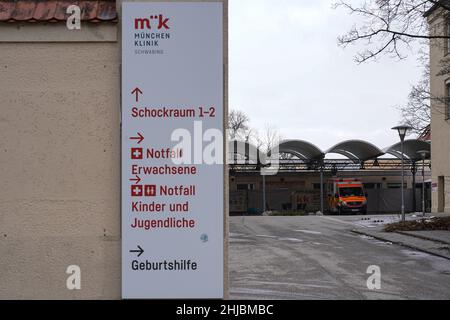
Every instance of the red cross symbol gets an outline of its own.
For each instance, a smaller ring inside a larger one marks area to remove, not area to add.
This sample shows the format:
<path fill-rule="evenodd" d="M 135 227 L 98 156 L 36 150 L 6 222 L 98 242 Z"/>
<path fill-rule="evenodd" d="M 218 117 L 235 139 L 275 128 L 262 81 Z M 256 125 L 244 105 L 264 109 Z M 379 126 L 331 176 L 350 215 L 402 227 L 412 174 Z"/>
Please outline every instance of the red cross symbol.
<path fill-rule="evenodd" d="M 141 148 L 131 148 L 131 159 L 136 160 L 138 160 L 143 158 L 143 149 Z"/>
<path fill-rule="evenodd" d="M 143 186 L 141 185 L 132 185 L 131 188 L 131 196 L 138 197 L 143 196 Z"/>

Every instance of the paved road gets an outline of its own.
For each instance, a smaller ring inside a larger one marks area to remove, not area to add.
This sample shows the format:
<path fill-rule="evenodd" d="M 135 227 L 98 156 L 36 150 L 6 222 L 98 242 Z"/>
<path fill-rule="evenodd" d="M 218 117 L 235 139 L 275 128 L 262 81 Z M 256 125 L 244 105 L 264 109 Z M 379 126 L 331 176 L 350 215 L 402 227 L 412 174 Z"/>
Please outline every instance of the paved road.
<path fill-rule="evenodd" d="M 296 217 L 265 217 L 230 217 L 230 252 L 229 257 L 230 279 L 230 298 L 237 299 L 450 299 L 450 260 L 448 260 L 355 234 L 350 231 L 356 227 L 369 227 L 359 216 L 343 217 L 314 216 Z M 366 283 L 367 279 L 370 275 L 365 272 L 370 265 L 378 265 L 381 269 L 381 290 L 368 290 Z M 388 220 L 392 217 L 376 216 L 377 219 Z"/>

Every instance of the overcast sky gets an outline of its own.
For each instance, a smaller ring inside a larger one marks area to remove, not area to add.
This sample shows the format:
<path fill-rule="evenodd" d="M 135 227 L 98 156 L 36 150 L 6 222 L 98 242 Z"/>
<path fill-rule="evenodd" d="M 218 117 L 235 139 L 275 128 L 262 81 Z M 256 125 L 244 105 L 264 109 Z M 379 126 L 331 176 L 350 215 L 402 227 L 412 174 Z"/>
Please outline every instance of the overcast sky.
<path fill-rule="evenodd" d="M 335 10 L 331 8 L 333 0 L 230 0 L 229 17 L 229 52 L 230 56 L 229 79 L 229 108 L 243 110 L 251 119 L 251 126 L 263 131 L 267 124 L 276 126 L 285 138 L 308 140 L 324 150 L 340 141 L 348 139 L 364 139 L 382 148 L 399 141 L 398 134 L 390 129 L 401 121 L 396 105 L 405 104 L 411 86 L 420 78 L 421 70 L 415 54 L 410 54 L 408 59 L 400 61 L 386 57 L 377 61 L 358 65 L 353 60 L 357 47 L 340 48 L 337 44 L 337 36 L 346 32 L 354 23 L 356 17 L 349 16 L 344 9 Z"/>

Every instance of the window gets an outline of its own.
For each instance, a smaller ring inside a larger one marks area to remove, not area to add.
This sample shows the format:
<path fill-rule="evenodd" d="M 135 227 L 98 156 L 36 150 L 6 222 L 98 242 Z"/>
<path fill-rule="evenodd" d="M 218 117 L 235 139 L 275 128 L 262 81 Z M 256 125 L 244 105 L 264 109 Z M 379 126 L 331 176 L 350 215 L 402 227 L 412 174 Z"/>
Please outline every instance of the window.
<path fill-rule="evenodd" d="M 447 37 L 450 37 L 450 21 L 447 21 L 447 28 L 446 33 Z M 447 42 L 446 51 L 447 54 L 450 53 L 450 38 L 447 38 Z"/>
<path fill-rule="evenodd" d="M 444 212 L 445 206 L 445 194 L 444 190 L 445 186 L 445 181 L 444 176 L 438 176 L 437 193 L 438 191 L 437 211 L 440 212 Z"/>
<path fill-rule="evenodd" d="M 255 190 L 255 184 L 251 183 L 239 183 L 241 184 L 237 184 L 237 190 Z"/>
<path fill-rule="evenodd" d="M 357 196 L 361 197 L 364 196 L 363 189 L 360 187 L 340 187 L 339 190 L 339 195 L 342 197 L 348 197 Z"/>
<path fill-rule="evenodd" d="M 450 80 L 447 80 L 446 83 L 446 97 L 445 114 L 445 118 L 448 119 L 450 118 Z"/>
<path fill-rule="evenodd" d="M 313 189 L 315 190 L 319 190 L 320 188 L 320 183 L 313 183 Z M 323 185 L 324 191 L 326 187 L 326 185 L 324 182 Z"/>
<path fill-rule="evenodd" d="M 401 182 L 395 182 L 391 183 L 387 183 L 387 188 L 394 189 L 401 188 Z M 406 181 L 403 186 L 404 186 L 405 190 L 407 187 Z"/>
<path fill-rule="evenodd" d="M 365 189 L 381 189 L 381 183 L 364 183 L 363 185 Z"/>

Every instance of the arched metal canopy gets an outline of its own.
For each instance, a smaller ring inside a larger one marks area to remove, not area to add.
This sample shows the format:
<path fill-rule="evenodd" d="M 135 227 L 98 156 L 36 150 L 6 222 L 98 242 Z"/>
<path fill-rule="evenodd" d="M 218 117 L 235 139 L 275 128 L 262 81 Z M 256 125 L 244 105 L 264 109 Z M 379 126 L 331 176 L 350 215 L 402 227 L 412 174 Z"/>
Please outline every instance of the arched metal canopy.
<path fill-rule="evenodd" d="M 367 141 L 359 140 L 349 140 L 341 142 L 328 149 L 326 152 L 321 151 L 318 147 L 311 143 L 303 140 L 284 140 L 280 142 L 278 146 L 272 149 L 269 153 L 268 158 L 265 153 L 260 151 L 258 147 L 248 142 L 234 140 L 229 142 L 229 154 L 238 155 L 249 162 L 258 163 L 264 163 L 274 156 L 281 153 L 288 153 L 293 155 L 302 160 L 310 160 L 315 161 L 324 159 L 326 153 L 334 153 L 342 155 L 352 160 L 353 162 L 358 163 L 374 159 L 387 153 L 391 154 L 398 158 L 401 158 L 401 144 L 397 143 L 389 147 L 382 150 Z M 412 139 L 404 141 L 404 153 L 405 159 L 415 162 L 422 159 L 418 151 L 424 150 L 430 152 L 430 143 L 425 141 Z M 425 159 L 430 159 L 430 154 L 428 153 Z"/>
<path fill-rule="evenodd" d="M 430 143 L 425 141 L 412 139 L 404 141 L 403 145 L 404 149 L 403 148 L 403 153 L 406 159 L 414 162 L 422 159 L 422 158 L 418 151 L 424 150 L 429 151 L 425 159 L 430 159 L 430 153 L 431 147 Z M 384 149 L 384 152 L 393 155 L 398 158 L 401 158 L 401 144 L 400 142 Z"/>
<path fill-rule="evenodd" d="M 360 161 L 364 161 L 376 158 L 384 154 L 384 152 L 372 144 L 368 142 L 360 140 L 348 140 L 339 143 L 328 149 L 325 153 L 335 153 L 343 155 L 356 162 Z"/>
<path fill-rule="evenodd" d="M 246 161 L 247 159 L 250 163 L 251 162 L 257 163 L 261 161 L 265 161 L 265 157 L 256 146 L 248 142 L 241 141 L 237 140 L 230 140 L 228 146 L 228 152 L 229 154 L 238 155 L 242 156 Z"/>
<path fill-rule="evenodd" d="M 278 146 L 272 149 L 270 153 L 272 154 L 287 153 L 292 154 L 303 160 L 318 160 L 324 158 L 324 153 L 316 146 L 306 141 L 300 140 L 282 140 Z"/>

